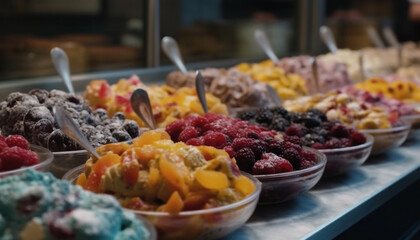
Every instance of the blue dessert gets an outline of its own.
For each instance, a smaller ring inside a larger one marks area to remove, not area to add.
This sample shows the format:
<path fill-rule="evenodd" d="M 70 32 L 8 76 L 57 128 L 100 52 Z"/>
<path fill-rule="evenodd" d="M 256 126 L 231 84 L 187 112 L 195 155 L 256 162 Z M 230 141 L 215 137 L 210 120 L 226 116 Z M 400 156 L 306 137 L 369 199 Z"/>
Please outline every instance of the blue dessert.
<path fill-rule="evenodd" d="M 148 239 L 150 234 L 143 222 L 130 212 L 123 210 L 115 199 L 110 196 L 91 193 L 66 181 L 58 180 L 48 173 L 44 173 L 28 170 L 22 174 L 0 179 L 0 233 L 1 239 L 7 240 L 11 239 L 34 240 L 66 239 L 85 240 L 91 239 L 110 240 L 131 240 Z"/>

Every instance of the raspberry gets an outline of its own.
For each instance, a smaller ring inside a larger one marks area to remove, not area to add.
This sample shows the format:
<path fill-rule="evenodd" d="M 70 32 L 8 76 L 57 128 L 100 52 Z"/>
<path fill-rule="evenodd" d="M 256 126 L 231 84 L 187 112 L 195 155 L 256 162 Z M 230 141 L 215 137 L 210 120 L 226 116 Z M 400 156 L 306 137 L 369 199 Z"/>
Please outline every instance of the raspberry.
<path fill-rule="evenodd" d="M 204 136 L 204 144 L 208 146 L 212 146 L 216 148 L 221 149 L 226 146 L 227 143 L 225 135 L 219 132 L 212 132 L 214 133 L 210 133 Z"/>
<path fill-rule="evenodd" d="M 350 135 L 350 139 L 353 146 L 359 145 L 365 143 L 366 141 L 366 140 L 365 136 L 361 133 L 357 131 L 355 131 Z"/>
<path fill-rule="evenodd" d="M 296 144 L 300 146 L 303 144 L 303 141 L 301 140 L 302 139 L 296 136 L 291 136 L 285 135 L 284 137 L 284 141 L 290 142 Z"/>
<path fill-rule="evenodd" d="M 8 146 L 6 143 L 7 142 L 1 141 L 0 141 L 0 152 L 9 147 Z"/>
<path fill-rule="evenodd" d="M 229 154 L 230 158 L 233 158 L 234 156 L 234 151 L 232 147 L 230 146 L 226 146 L 225 145 L 224 150 Z"/>
<path fill-rule="evenodd" d="M 252 146 L 254 143 L 254 139 L 246 138 L 235 138 L 232 143 L 232 146 L 235 151 L 237 151 L 243 148 L 252 148 Z"/>
<path fill-rule="evenodd" d="M 279 141 L 273 141 L 268 145 L 267 150 L 267 152 L 270 152 L 275 154 L 278 155 L 282 152 L 281 145 Z"/>
<path fill-rule="evenodd" d="M 330 149 L 341 148 L 342 146 L 340 140 L 336 138 L 332 138 L 324 144 L 324 146 L 326 149 Z"/>
<path fill-rule="evenodd" d="M 349 136 L 349 132 L 347 128 L 344 125 L 340 124 L 335 124 L 330 130 L 330 135 L 337 138 L 348 138 Z"/>
<path fill-rule="evenodd" d="M 281 151 L 285 151 L 287 149 L 292 148 L 296 150 L 297 152 L 301 152 L 302 151 L 302 147 L 298 145 L 291 142 L 286 141 L 282 141 L 281 143 L 280 141 L 280 147 Z"/>
<path fill-rule="evenodd" d="M 303 150 L 301 153 L 301 154 L 303 161 L 317 162 L 316 161 L 316 155 L 313 153 L 309 151 Z"/>
<path fill-rule="evenodd" d="M 0 158 L 2 159 L 2 170 L 4 171 L 17 169 L 24 166 L 28 166 L 33 165 L 39 163 L 39 159 L 37 155 L 33 152 L 29 150 L 23 149 L 19 147 L 15 146 L 11 147 L 3 150 L 0 154 Z"/>
<path fill-rule="evenodd" d="M 258 160 L 254 165 L 252 171 L 252 172 L 254 175 L 273 174 L 276 172 L 274 165 L 274 162 L 267 160 Z"/>
<path fill-rule="evenodd" d="M 187 125 L 185 121 L 181 120 L 176 120 L 178 121 L 175 121 L 166 126 L 166 132 L 170 135 L 172 140 L 175 141 L 177 141 L 180 133 L 182 132 Z"/>
<path fill-rule="evenodd" d="M 317 142 L 313 144 L 312 143 L 311 148 L 318 149 L 325 149 L 325 146 L 322 144 Z"/>
<path fill-rule="evenodd" d="M 205 127 L 205 126 L 208 122 L 209 121 L 205 118 L 201 116 L 198 116 L 193 119 L 192 118 L 191 125 L 192 126 L 194 127 L 201 132 L 204 131 Z"/>
<path fill-rule="evenodd" d="M 289 161 L 272 153 L 265 153 L 262 155 L 262 159 L 267 161 L 271 161 L 273 164 L 275 169 L 275 173 L 288 172 L 289 172 L 293 170 L 293 167 Z"/>
<path fill-rule="evenodd" d="M 5 137 L 2 135 L 0 135 L 0 141 L 5 141 Z"/>
<path fill-rule="evenodd" d="M 299 124 L 292 124 L 286 129 L 285 133 L 290 136 L 295 136 L 302 137 L 307 131 L 307 129 L 303 126 Z"/>
<path fill-rule="evenodd" d="M 255 162 L 255 156 L 253 152 L 250 148 L 242 148 L 234 153 L 234 156 L 237 162 L 238 167 L 242 170 L 246 172 L 251 173 Z"/>
<path fill-rule="evenodd" d="M 344 147 L 348 147 L 352 146 L 352 143 L 350 139 L 348 138 L 341 138 L 343 139 L 339 139 L 341 143 L 341 146 Z"/>
<path fill-rule="evenodd" d="M 293 166 L 295 169 L 299 169 L 300 163 L 302 160 L 302 159 L 299 153 L 296 149 L 292 148 L 288 148 L 284 150 L 283 150 L 281 154 L 279 155 L 289 161 Z"/>
<path fill-rule="evenodd" d="M 247 133 L 247 138 L 259 139 L 259 136 L 256 132 L 252 131 Z"/>
<path fill-rule="evenodd" d="M 311 167 L 315 165 L 316 165 L 316 163 L 311 161 L 303 160 L 300 165 L 300 168 L 298 169 L 303 169 Z"/>
<path fill-rule="evenodd" d="M 193 127 L 187 127 L 179 134 L 178 141 L 186 142 L 190 139 L 198 137 L 198 131 Z"/>
<path fill-rule="evenodd" d="M 203 145 L 203 139 L 201 138 L 192 138 L 186 141 L 187 146 L 188 145 L 199 146 Z"/>
<path fill-rule="evenodd" d="M 19 135 L 9 135 L 5 140 L 6 144 L 10 147 L 16 146 L 25 149 L 29 149 L 29 144 L 28 142 L 23 136 Z"/>

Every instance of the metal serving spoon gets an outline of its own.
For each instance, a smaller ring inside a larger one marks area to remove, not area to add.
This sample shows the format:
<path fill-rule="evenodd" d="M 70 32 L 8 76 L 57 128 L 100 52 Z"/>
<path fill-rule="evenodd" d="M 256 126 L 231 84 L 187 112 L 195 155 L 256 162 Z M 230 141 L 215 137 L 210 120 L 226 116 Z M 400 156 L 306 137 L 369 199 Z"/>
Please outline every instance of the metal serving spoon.
<path fill-rule="evenodd" d="M 385 49 L 385 45 L 380 36 L 377 30 L 377 29 L 372 26 L 369 26 L 366 30 L 369 37 L 371 41 L 374 45 L 376 48 Z"/>
<path fill-rule="evenodd" d="M 205 85 L 204 80 L 200 72 L 201 71 L 196 71 L 195 85 L 198 98 L 205 113 L 208 113 L 208 107 L 206 101 L 205 89 Z"/>
<path fill-rule="evenodd" d="M 394 31 L 389 27 L 385 27 L 382 29 L 383 33 L 383 34 L 388 44 L 397 49 L 398 53 L 399 67 L 403 66 L 402 61 L 402 47 L 396 36 Z"/>
<path fill-rule="evenodd" d="M 162 48 L 165 53 L 170 59 L 179 69 L 183 74 L 187 74 L 187 69 L 184 64 L 182 59 L 178 45 L 176 41 L 171 37 L 166 36 L 162 38 L 161 43 Z"/>
<path fill-rule="evenodd" d="M 61 48 L 55 47 L 50 51 L 52 61 L 55 68 L 64 82 L 67 88 L 69 93 L 74 94 L 75 94 L 75 92 L 71 81 L 70 74 L 69 61 L 66 53 Z"/>
<path fill-rule="evenodd" d="M 275 63 L 276 63 L 280 60 L 279 59 L 274 52 L 270 43 L 264 31 L 258 29 L 254 31 L 254 36 L 257 42 L 261 48 L 271 60 Z"/>
<path fill-rule="evenodd" d="M 154 118 L 150 101 L 147 91 L 141 88 L 137 88 L 132 94 L 130 99 L 130 103 L 133 110 L 142 120 L 151 129 L 156 129 L 156 123 Z"/>
<path fill-rule="evenodd" d="M 282 106 L 282 101 L 281 99 L 274 88 L 268 84 L 266 84 L 266 88 L 269 95 L 269 96 L 276 106 Z"/>
<path fill-rule="evenodd" d="M 54 106 L 53 111 L 54 112 L 56 121 L 60 129 L 69 137 L 75 141 L 81 146 L 89 152 L 89 153 L 97 158 L 101 158 L 100 157 L 93 146 L 91 144 L 84 134 L 80 131 L 79 127 L 75 124 L 73 119 L 63 108 L 58 106 Z"/>
<path fill-rule="evenodd" d="M 317 61 L 317 57 L 314 56 L 312 59 L 312 65 L 311 63 L 312 72 L 315 84 L 315 88 L 316 92 L 319 92 L 320 91 L 319 80 L 318 68 Z"/>
<path fill-rule="evenodd" d="M 338 51 L 337 45 L 334 38 L 333 34 L 330 28 L 326 26 L 321 26 L 320 29 L 320 34 L 321 38 L 325 44 L 328 48 L 330 52 L 334 53 Z"/>

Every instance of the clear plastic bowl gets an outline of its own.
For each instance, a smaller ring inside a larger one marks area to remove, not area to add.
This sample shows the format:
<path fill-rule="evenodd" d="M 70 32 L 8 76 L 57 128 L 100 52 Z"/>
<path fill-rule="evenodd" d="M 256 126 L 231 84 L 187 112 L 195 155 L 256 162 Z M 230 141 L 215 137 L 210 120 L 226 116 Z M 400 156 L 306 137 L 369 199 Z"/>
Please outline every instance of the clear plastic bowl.
<path fill-rule="evenodd" d="M 411 140 L 413 140 L 419 138 L 420 134 L 420 114 L 416 114 L 414 115 L 409 115 L 400 117 L 400 119 L 403 123 L 408 124 L 412 125 L 411 126 L 409 134 L 407 138 Z"/>
<path fill-rule="evenodd" d="M 0 172 L 0 178 L 6 177 L 8 176 L 20 174 L 24 172 L 25 170 L 30 169 L 34 169 L 40 171 L 44 171 L 44 172 L 48 171 L 50 165 L 53 160 L 53 154 L 47 149 L 43 147 L 35 145 L 30 145 L 30 150 L 36 153 L 40 159 L 40 163 L 37 164 L 32 166 L 24 167 L 10 171 Z"/>
<path fill-rule="evenodd" d="M 259 175 L 252 175 L 255 177 L 262 183 L 262 189 L 259 203 L 264 204 L 279 203 L 290 199 L 300 194 L 308 191 L 318 183 L 324 171 L 327 160 L 325 154 L 312 148 L 304 147 L 305 150 L 313 152 L 317 158 L 317 164 L 311 167 L 304 169 L 290 172 L 273 174 Z"/>
<path fill-rule="evenodd" d="M 171 214 L 164 212 L 130 210 L 138 216 L 146 218 L 156 227 L 159 239 L 163 240 L 170 239 L 219 239 L 229 234 L 244 224 L 252 214 L 256 208 L 261 191 L 261 184 L 255 176 L 242 172 L 242 174 L 249 178 L 254 183 L 256 187 L 255 191 L 244 199 L 235 203 L 219 207 L 209 209 L 189 211 L 184 211 L 177 214 Z M 79 166 L 64 175 L 62 179 L 75 183 L 78 177 L 84 170 L 84 166 Z"/>
<path fill-rule="evenodd" d="M 366 161 L 370 154 L 374 143 L 374 139 L 371 135 L 364 133 L 367 141 L 363 144 L 359 145 L 350 147 L 333 149 L 320 149 L 319 151 L 326 155 L 327 161 L 323 176 L 323 177 L 327 177 L 336 176 L 344 173 L 361 165 Z"/>
<path fill-rule="evenodd" d="M 371 155 L 375 155 L 380 154 L 392 149 L 397 148 L 403 144 L 407 138 L 410 128 L 410 124 L 404 124 L 404 125 L 392 128 L 384 129 L 374 129 L 358 130 L 361 132 L 369 134 L 373 136 L 374 140 L 373 146 L 372 148 Z"/>
<path fill-rule="evenodd" d="M 157 240 L 157 232 L 155 228 L 150 221 L 143 217 L 136 215 L 138 219 L 139 218 L 141 220 L 147 231 L 148 233 L 149 231 L 149 236 L 143 240 Z M 125 209 L 124 209 L 124 211 L 130 211 Z"/>

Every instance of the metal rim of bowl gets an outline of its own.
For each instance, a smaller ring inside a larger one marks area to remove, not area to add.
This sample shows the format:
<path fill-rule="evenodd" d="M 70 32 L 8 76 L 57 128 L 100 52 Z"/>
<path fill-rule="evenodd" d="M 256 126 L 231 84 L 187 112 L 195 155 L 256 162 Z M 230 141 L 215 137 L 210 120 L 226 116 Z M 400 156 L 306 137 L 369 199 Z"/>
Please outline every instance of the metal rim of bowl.
<path fill-rule="evenodd" d="M 365 143 L 358 145 L 349 147 L 330 149 L 319 149 L 317 150 L 325 154 L 330 153 L 337 153 L 351 151 L 358 150 L 370 147 L 372 147 L 374 142 L 374 137 L 371 135 L 367 133 L 363 133 L 366 139 L 367 139 Z"/>
<path fill-rule="evenodd" d="M 262 188 L 262 183 L 253 175 L 241 171 L 241 174 L 245 176 L 253 182 L 255 186 L 255 191 L 243 199 L 237 202 L 230 204 L 222 206 L 209 209 L 201 210 L 186 211 L 182 211 L 176 214 L 172 214 L 165 212 L 145 211 L 139 210 L 135 210 L 123 208 L 130 211 L 136 214 L 139 214 L 145 216 L 167 217 L 180 216 L 192 216 L 202 214 L 209 214 L 218 212 L 228 210 L 234 209 L 238 207 L 243 206 L 253 201 L 258 199 Z M 85 168 L 83 164 L 79 166 L 74 168 L 66 173 L 62 178 L 68 181 L 73 182 L 76 178 L 68 178 L 71 176 L 76 174 Z"/>
<path fill-rule="evenodd" d="M 307 147 L 303 147 L 304 149 L 309 151 L 313 153 L 318 156 L 317 157 L 319 162 L 315 165 L 308 168 L 303 169 L 289 172 L 281 173 L 270 174 L 258 175 L 252 175 L 258 179 L 264 180 L 282 177 L 297 177 L 303 174 L 314 171 L 318 171 L 326 166 L 327 160 L 327 158 L 325 154 L 315 149 Z"/>
<path fill-rule="evenodd" d="M 51 164 L 54 158 L 52 152 L 45 148 L 37 145 L 34 145 L 30 144 L 30 150 L 36 153 L 37 153 L 37 151 L 41 154 L 45 154 L 47 155 L 45 160 L 42 161 L 41 159 L 40 163 L 31 166 L 27 166 L 12 170 L 8 171 L 0 172 L 0 177 L 5 176 L 11 175 L 23 172 L 24 171 L 30 169 L 34 169 L 42 167 L 46 167 Z"/>

